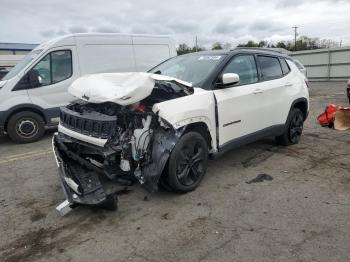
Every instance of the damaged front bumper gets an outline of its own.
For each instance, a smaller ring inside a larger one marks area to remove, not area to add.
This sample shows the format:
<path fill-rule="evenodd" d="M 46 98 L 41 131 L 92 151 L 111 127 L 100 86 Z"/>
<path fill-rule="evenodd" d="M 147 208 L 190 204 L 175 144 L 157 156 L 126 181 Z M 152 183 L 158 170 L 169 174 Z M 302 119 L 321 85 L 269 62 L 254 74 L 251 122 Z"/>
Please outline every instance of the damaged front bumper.
<path fill-rule="evenodd" d="M 120 185 L 131 185 L 133 181 L 142 181 L 144 186 L 148 191 L 153 192 L 158 189 L 158 182 L 161 175 L 167 162 L 171 152 L 186 128 L 182 128 L 177 130 L 169 129 L 167 130 L 161 129 L 154 133 L 154 138 L 152 144 L 152 155 L 150 163 L 135 169 L 133 173 L 117 175 L 113 179 L 107 169 L 112 167 L 101 166 L 99 167 L 87 160 L 82 158 L 77 152 L 73 152 L 67 145 L 81 142 L 62 133 L 55 133 L 52 142 L 53 150 L 59 172 L 60 181 L 66 200 L 57 208 L 63 216 L 72 207 L 78 205 L 100 205 L 109 200 L 111 196 L 114 196 Z M 94 145 L 89 145 L 92 150 L 100 150 L 104 155 L 109 149 L 105 147 L 98 147 Z M 124 178 L 129 176 L 129 181 Z"/>
<path fill-rule="evenodd" d="M 88 169 L 87 167 L 84 167 L 68 156 L 74 152 L 68 152 L 62 141 L 63 137 L 59 137 L 59 133 L 55 133 L 52 140 L 53 150 L 57 165 L 61 185 L 65 196 L 70 205 L 73 206 L 77 204 L 92 205 L 97 205 L 103 203 L 107 198 L 108 193 L 103 186 L 98 173 Z"/>

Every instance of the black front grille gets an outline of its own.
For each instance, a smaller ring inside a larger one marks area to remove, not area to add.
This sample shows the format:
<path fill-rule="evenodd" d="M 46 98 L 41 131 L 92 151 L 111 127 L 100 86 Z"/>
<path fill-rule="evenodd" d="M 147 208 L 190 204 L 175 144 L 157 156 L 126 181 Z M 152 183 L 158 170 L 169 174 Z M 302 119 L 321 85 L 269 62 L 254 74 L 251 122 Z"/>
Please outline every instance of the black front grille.
<path fill-rule="evenodd" d="M 65 127 L 69 129 L 85 135 L 94 136 L 92 137 L 107 139 L 114 134 L 116 128 L 116 124 L 117 116 L 112 116 L 107 115 L 94 111 L 89 111 L 82 113 L 76 112 L 67 108 L 68 107 L 62 107 L 60 114 L 60 124 Z"/>

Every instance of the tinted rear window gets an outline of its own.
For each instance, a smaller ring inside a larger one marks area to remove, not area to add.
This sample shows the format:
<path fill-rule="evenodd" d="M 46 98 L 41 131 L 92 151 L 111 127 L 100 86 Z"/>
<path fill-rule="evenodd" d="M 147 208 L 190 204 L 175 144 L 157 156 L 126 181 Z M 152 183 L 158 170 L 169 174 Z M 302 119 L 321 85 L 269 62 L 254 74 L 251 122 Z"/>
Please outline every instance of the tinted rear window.
<path fill-rule="evenodd" d="M 282 77 L 283 75 L 281 66 L 279 62 L 279 59 L 275 57 L 263 56 L 258 56 L 258 59 L 261 70 L 262 76 L 264 80 L 267 80 L 275 78 Z"/>
<path fill-rule="evenodd" d="M 281 58 L 280 60 L 282 69 L 282 71 L 284 75 L 289 73 L 290 69 L 285 59 Z"/>

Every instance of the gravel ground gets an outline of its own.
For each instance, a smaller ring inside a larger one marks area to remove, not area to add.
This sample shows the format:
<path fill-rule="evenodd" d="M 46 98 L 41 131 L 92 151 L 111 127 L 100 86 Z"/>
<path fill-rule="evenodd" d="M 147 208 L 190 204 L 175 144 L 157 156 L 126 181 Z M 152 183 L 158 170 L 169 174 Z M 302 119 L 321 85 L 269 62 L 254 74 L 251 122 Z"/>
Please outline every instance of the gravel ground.
<path fill-rule="evenodd" d="M 196 191 L 183 195 L 160 192 L 150 194 L 137 186 L 121 191 L 119 198 L 119 210 L 115 212 L 79 207 L 65 217 L 60 217 L 54 207 L 64 200 L 59 183 L 56 166 L 51 149 L 51 132 L 40 142 L 18 146 L 5 137 L 0 138 L 0 261 L 217 261 L 350 261 L 350 131 L 338 131 L 318 126 L 316 116 L 323 111 L 326 104 L 330 102 L 346 105 L 345 83 L 312 83 L 310 90 L 311 96 L 311 109 L 300 144 L 286 148 L 277 146 L 271 138 L 229 152 L 220 158 L 209 162 L 208 173 Z M 251 183 L 246 183 L 262 174 L 266 174 Z"/>

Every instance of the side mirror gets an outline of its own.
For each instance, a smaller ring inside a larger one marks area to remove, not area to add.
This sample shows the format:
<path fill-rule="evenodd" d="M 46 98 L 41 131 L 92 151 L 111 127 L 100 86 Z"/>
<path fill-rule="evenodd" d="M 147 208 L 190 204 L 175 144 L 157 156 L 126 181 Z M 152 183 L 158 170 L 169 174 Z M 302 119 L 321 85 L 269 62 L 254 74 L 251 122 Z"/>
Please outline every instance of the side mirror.
<path fill-rule="evenodd" d="M 231 86 L 236 84 L 239 83 L 240 79 L 238 74 L 234 73 L 226 73 L 222 75 L 222 85 L 225 86 Z"/>
<path fill-rule="evenodd" d="M 35 88 L 36 87 L 37 87 L 41 86 L 42 82 L 42 79 L 37 70 L 33 69 L 28 72 L 28 79 L 31 86 Z"/>

